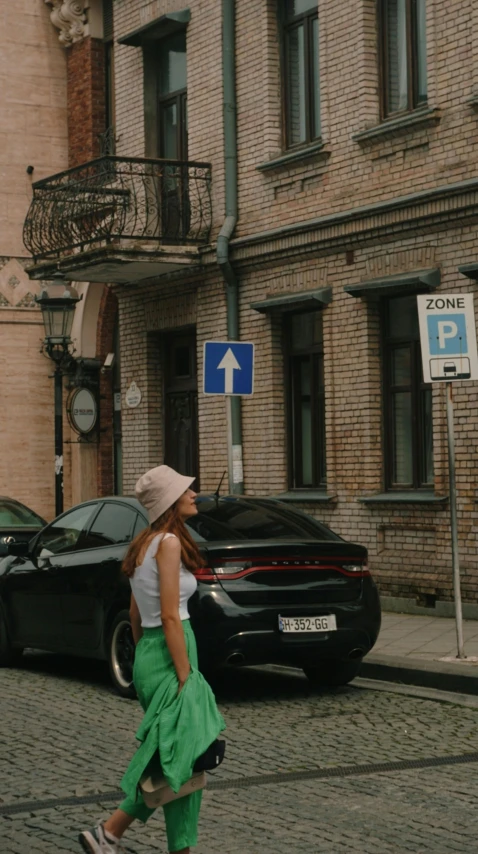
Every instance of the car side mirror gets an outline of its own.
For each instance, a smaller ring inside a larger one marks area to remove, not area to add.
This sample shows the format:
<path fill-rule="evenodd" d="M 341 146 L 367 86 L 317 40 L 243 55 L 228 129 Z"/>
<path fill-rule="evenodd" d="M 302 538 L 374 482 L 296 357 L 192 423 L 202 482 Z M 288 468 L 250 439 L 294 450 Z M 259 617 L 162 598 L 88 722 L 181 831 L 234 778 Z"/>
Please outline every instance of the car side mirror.
<path fill-rule="evenodd" d="M 20 556 L 27 556 L 29 553 L 29 543 L 25 541 L 18 541 L 18 542 L 7 543 L 7 552 L 9 555 Z"/>

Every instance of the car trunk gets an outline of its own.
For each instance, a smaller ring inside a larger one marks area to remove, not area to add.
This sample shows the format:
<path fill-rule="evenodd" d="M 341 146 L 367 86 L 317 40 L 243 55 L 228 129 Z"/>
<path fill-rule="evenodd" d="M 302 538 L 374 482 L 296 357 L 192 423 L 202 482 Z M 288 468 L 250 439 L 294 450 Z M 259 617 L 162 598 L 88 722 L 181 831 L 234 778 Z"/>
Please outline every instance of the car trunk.
<path fill-rule="evenodd" d="M 361 596 L 363 575 L 367 573 L 367 550 L 362 546 L 341 541 L 290 541 L 272 544 L 263 541 L 233 544 L 209 543 L 204 553 L 209 569 L 233 602 L 239 606 L 276 607 L 300 605 L 320 605 L 355 601 Z"/>

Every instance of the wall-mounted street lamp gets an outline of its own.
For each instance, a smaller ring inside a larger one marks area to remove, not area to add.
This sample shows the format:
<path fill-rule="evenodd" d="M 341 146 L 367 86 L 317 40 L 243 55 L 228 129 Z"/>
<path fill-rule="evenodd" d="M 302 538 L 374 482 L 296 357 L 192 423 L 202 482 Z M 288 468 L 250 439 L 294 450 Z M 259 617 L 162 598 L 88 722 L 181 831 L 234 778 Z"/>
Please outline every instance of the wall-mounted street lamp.
<path fill-rule="evenodd" d="M 60 296 L 50 296 L 45 286 L 36 302 L 41 308 L 45 332 L 44 349 L 47 354 L 55 363 L 54 382 L 54 413 L 55 435 L 55 511 L 57 515 L 63 512 L 63 374 L 70 371 L 75 362 L 74 358 L 70 350 L 72 344 L 71 333 L 76 305 L 81 299 L 74 288 L 66 281 L 64 293 Z"/>

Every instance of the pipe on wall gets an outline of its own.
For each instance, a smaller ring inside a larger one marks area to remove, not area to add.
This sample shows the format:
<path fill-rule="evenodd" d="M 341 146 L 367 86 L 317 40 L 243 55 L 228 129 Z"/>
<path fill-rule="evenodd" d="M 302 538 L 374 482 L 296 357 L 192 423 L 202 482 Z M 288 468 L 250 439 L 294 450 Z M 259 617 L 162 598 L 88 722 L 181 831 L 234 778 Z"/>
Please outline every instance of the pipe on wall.
<path fill-rule="evenodd" d="M 236 225 L 238 217 L 237 144 L 235 65 L 235 0 L 222 0 L 222 42 L 223 88 L 224 155 L 225 175 L 225 219 L 217 239 L 217 262 L 223 275 L 225 286 L 227 318 L 227 335 L 229 340 L 239 340 L 239 288 L 238 279 L 229 259 L 229 242 Z M 229 459 L 228 463 L 230 492 L 241 495 L 244 491 L 244 483 L 242 461 L 242 440 L 241 397 L 228 397 Z"/>

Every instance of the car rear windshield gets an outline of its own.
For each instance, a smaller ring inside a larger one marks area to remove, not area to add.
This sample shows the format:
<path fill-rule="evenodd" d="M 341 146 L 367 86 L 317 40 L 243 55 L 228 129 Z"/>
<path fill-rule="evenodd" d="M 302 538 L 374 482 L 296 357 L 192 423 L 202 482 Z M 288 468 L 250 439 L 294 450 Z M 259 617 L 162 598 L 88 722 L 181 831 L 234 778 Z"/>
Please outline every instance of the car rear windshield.
<path fill-rule="evenodd" d="M 43 527 L 45 523 L 41 518 L 22 504 L 7 500 L 1 498 L 0 503 L 0 527 L 19 527 L 23 526 L 28 527 Z"/>
<path fill-rule="evenodd" d="M 324 525 L 307 515 L 274 501 L 257 499 L 253 501 L 230 499 L 199 498 L 198 503 L 198 515 L 189 519 L 187 523 L 192 530 L 194 539 L 198 541 L 253 540 L 341 540 L 338 536 Z"/>

